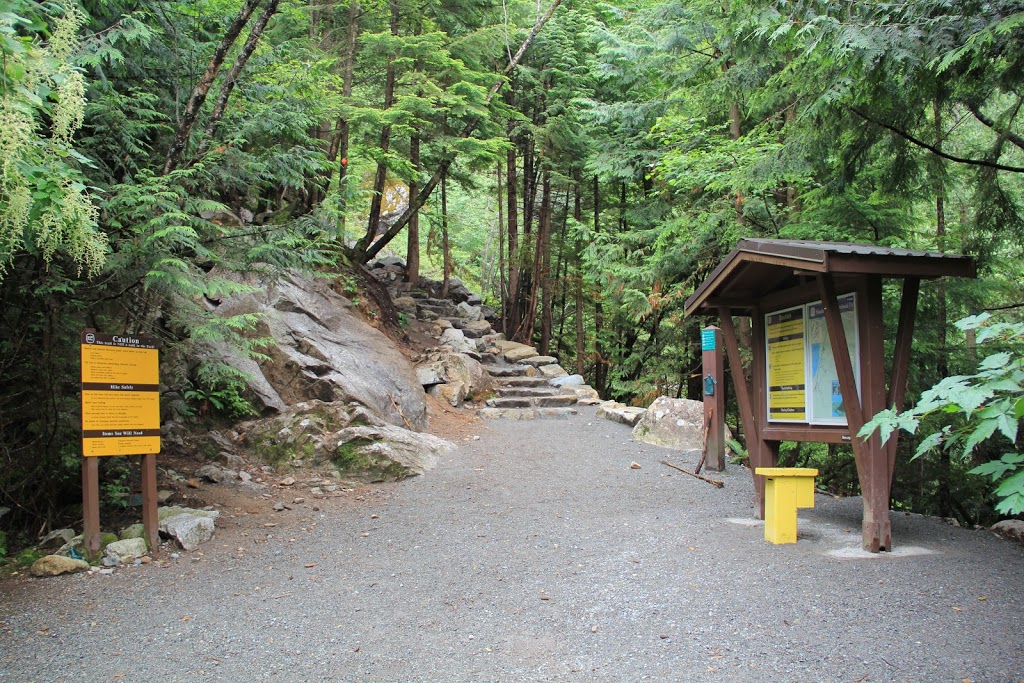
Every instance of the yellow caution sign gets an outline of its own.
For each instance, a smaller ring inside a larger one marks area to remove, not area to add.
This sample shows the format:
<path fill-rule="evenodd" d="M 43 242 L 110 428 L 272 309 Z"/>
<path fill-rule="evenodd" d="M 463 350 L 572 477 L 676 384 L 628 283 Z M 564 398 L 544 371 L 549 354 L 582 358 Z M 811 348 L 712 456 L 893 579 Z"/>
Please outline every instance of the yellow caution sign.
<path fill-rule="evenodd" d="M 102 334 L 87 330 L 82 332 L 81 343 L 83 456 L 92 456 L 156 454 L 160 452 L 159 363 L 156 340 L 150 337 L 131 335 Z"/>

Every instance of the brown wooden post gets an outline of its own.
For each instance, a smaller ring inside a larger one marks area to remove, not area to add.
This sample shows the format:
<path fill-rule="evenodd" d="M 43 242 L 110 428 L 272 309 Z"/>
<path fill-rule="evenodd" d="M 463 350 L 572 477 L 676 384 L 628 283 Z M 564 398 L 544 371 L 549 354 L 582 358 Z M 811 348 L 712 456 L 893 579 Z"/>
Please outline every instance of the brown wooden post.
<path fill-rule="evenodd" d="M 887 407 L 902 411 L 905 394 L 912 348 L 912 339 L 919 291 L 920 277 L 907 277 L 904 281 L 901 300 L 899 323 L 897 331 L 891 376 L 890 380 Z M 890 483 L 893 479 L 899 431 L 895 430 L 885 445 L 888 462 Z"/>
<path fill-rule="evenodd" d="M 86 559 L 92 561 L 98 559 L 101 539 L 100 530 L 98 459 L 94 457 L 82 457 L 83 524 L 83 537 Z"/>
<path fill-rule="evenodd" d="M 754 438 L 748 436 L 747 445 L 751 471 L 754 482 L 755 495 L 754 499 L 755 515 L 758 519 L 764 519 L 765 493 L 765 477 L 755 474 L 757 467 L 773 467 L 777 463 L 778 443 L 772 444 L 764 440 L 761 436 L 763 428 L 767 421 L 767 375 L 765 327 L 763 313 L 759 305 L 751 309 L 752 335 L 752 382 L 754 403 L 753 407 L 754 421 L 759 427 Z"/>
<path fill-rule="evenodd" d="M 725 399 L 723 337 L 721 329 L 714 326 L 709 326 L 701 330 L 702 352 L 702 372 L 704 419 L 704 429 L 706 434 L 704 466 L 711 470 L 720 472 L 725 470 Z"/>
<path fill-rule="evenodd" d="M 730 310 L 725 307 L 719 307 L 719 312 L 725 344 L 729 360 L 730 370 L 745 438 L 748 443 L 758 438 L 759 430 L 759 422 L 755 418 L 753 410 L 754 401 L 749 383 L 746 378 L 740 356 L 737 336 Z"/>
<path fill-rule="evenodd" d="M 881 277 L 868 275 L 863 290 L 863 305 L 860 312 L 861 326 L 860 335 L 861 345 L 862 413 L 865 420 L 870 420 L 873 416 L 887 407 L 886 374 Z M 890 510 L 891 477 L 888 459 L 888 449 L 883 447 L 877 431 L 865 442 L 868 468 L 867 477 L 869 492 L 864 492 L 864 514 L 862 526 L 862 540 L 865 549 L 874 552 L 881 550 L 891 550 L 891 533 Z"/>
<path fill-rule="evenodd" d="M 858 304 L 860 332 L 861 385 L 864 401 L 858 396 L 856 382 L 833 280 L 829 274 L 819 274 L 817 279 L 852 443 L 863 500 L 862 544 L 865 549 L 875 553 L 890 545 L 887 461 L 877 433 L 865 440 L 858 435 L 867 418 L 884 407 L 885 399 L 884 340 L 881 305 L 881 279 L 871 275 L 861 290 Z M 886 474 L 881 476 L 877 468 L 884 464 Z"/>
<path fill-rule="evenodd" d="M 156 454 L 143 454 L 142 459 L 141 485 L 142 489 L 143 517 L 144 534 L 151 554 L 157 554 L 159 550 L 157 483 Z"/>

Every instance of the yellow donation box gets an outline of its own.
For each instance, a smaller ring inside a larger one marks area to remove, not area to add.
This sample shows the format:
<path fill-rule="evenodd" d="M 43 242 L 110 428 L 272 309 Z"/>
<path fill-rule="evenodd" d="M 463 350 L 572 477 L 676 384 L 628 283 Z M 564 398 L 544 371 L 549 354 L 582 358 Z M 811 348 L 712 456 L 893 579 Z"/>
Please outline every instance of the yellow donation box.
<path fill-rule="evenodd" d="M 808 468 L 771 468 L 757 467 L 755 473 L 766 477 L 765 498 L 765 540 L 775 544 L 797 543 L 797 508 L 814 508 L 814 479 L 818 473 L 818 469 Z"/>

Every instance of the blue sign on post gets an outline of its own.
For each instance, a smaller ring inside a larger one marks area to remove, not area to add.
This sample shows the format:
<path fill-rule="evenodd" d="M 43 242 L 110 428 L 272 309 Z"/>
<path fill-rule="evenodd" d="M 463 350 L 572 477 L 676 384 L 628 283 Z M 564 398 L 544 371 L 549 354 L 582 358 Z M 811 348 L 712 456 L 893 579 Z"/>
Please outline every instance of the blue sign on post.
<path fill-rule="evenodd" d="M 714 329 L 705 329 L 701 331 L 702 351 L 714 351 L 716 348 L 716 335 Z"/>

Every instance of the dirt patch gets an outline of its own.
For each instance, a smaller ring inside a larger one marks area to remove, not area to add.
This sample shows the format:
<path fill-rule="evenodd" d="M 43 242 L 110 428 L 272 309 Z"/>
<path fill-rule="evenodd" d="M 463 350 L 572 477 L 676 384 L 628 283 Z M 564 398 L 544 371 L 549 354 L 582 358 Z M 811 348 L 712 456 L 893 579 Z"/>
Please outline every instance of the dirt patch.
<path fill-rule="evenodd" d="M 429 433 L 454 442 L 474 438 L 488 429 L 483 420 L 477 415 L 476 408 L 471 404 L 466 407 L 453 408 L 447 402 L 430 395 L 426 396 L 429 424 Z"/>

